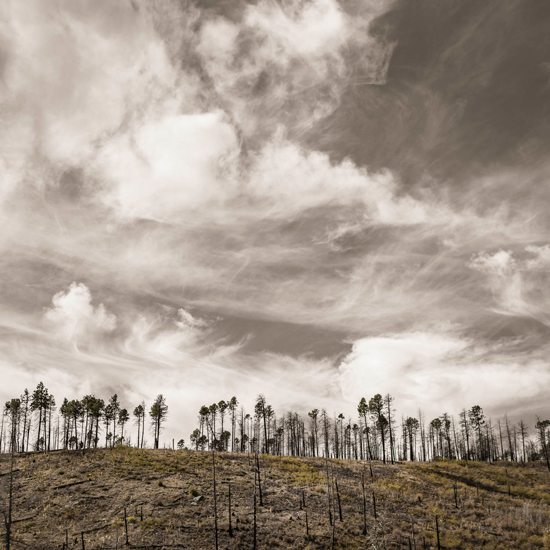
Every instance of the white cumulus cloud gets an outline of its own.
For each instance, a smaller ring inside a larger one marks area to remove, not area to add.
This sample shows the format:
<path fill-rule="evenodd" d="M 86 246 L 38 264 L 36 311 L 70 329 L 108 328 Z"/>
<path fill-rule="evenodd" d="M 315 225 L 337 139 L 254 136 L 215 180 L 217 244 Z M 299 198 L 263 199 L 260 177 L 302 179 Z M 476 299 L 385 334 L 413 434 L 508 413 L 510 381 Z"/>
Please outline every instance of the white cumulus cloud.
<path fill-rule="evenodd" d="M 376 224 L 403 225 L 422 223 L 428 221 L 431 210 L 429 206 L 406 195 L 398 196 L 399 187 L 391 172 L 370 173 L 364 168 L 357 167 L 352 161 L 347 159 L 339 163 L 332 163 L 327 154 L 315 151 L 308 152 L 276 135 L 257 156 L 252 168 L 249 189 L 250 195 L 261 201 L 265 206 L 267 214 L 279 217 L 291 217 L 303 210 L 315 207 L 334 205 L 350 206 L 354 205 L 363 207 L 366 220 Z"/>
<path fill-rule="evenodd" d="M 96 308 L 92 304 L 92 296 L 90 290 L 85 284 L 73 282 L 66 292 L 62 291 L 54 295 L 52 302 L 53 306 L 46 309 L 44 316 L 47 322 L 51 324 L 55 332 L 61 339 L 78 345 L 79 340 L 88 339 L 98 334 L 114 331 L 116 324 L 116 316 L 108 312 L 103 304 L 99 304 Z"/>
<path fill-rule="evenodd" d="M 223 203 L 227 193 L 226 184 L 221 177 L 223 159 L 237 150 L 237 137 L 232 127 L 225 121 L 222 112 L 213 113 L 168 115 L 158 120 L 152 120 L 140 126 L 132 133 L 122 135 L 108 143 L 99 154 L 98 164 L 105 177 L 112 184 L 102 199 L 112 206 L 124 218 L 147 218 L 161 220 L 186 221 L 180 217 L 183 213 L 210 203 Z"/>
<path fill-rule="evenodd" d="M 508 407 L 529 399 L 541 399 L 544 394 L 543 386 L 550 381 L 550 376 L 544 362 L 535 356 L 525 357 L 516 357 L 508 355 L 505 350 L 500 353 L 499 346 L 481 347 L 470 340 L 449 332 L 436 330 L 390 334 L 363 338 L 354 342 L 352 350 L 339 367 L 337 377 L 345 400 L 353 404 L 358 403 L 361 397 L 369 398 L 376 393 L 389 393 L 395 397 L 399 411 L 414 415 L 420 406 L 431 418 L 444 412 L 457 413 L 464 407 L 480 404 L 490 410 L 498 410 L 506 402 Z"/>

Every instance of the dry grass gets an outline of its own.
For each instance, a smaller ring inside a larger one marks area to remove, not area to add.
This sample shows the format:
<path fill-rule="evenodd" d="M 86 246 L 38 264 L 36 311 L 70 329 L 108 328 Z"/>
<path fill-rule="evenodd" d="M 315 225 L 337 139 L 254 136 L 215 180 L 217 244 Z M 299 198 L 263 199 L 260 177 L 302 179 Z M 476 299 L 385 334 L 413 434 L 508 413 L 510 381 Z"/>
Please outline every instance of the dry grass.
<path fill-rule="evenodd" d="M 190 451 L 153 451 L 121 447 L 110 451 L 60 452 L 18 457 L 15 479 L 14 528 L 15 548 L 60 549 L 68 533 L 70 548 L 80 548 L 83 531 L 86 549 L 123 547 L 125 541 L 123 509 L 127 511 L 130 546 L 146 548 L 175 547 L 199 549 L 214 549 L 213 502 L 211 480 L 211 454 Z M 338 479 L 343 519 L 335 523 L 335 549 L 406 549 L 412 549 L 436 548 L 435 515 L 439 518 L 442 549 L 550 549 L 550 476 L 542 466 L 519 467 L 509 463 L 494 465 L 460 462 L 444 462 L 386 465 L 373 462 L 373 474 L 361 462 L 330 460 L 330 474 Z M 331 547 L 332 529 L 328 523 L 326 467 L 324 459 L 299 459 L 261 456 L 264 505 L 258 512 L 258 548 L 320 549 Z M 220 549 L 252 548 L 253 461 L 245 455 L 217 455 L 219 504 Z M 361 475 L 365 475 L 367 496 L 367 536 L 363 535 Z M 234 538 L 228 536 L 227 483 L 231 482 Z M 8 475 L 0 477 L 1 505 L 6 501 Z M 374 519 L 372 493 L 376 494 L 378 518 Z M 8 464 L 4 455 L 0 473 L 7 472 Z M 307 510 L 310 535 L 306 537 L 305 516 Z M 301 505 L 302 492 L 306 502 L 305 510 Z"/>

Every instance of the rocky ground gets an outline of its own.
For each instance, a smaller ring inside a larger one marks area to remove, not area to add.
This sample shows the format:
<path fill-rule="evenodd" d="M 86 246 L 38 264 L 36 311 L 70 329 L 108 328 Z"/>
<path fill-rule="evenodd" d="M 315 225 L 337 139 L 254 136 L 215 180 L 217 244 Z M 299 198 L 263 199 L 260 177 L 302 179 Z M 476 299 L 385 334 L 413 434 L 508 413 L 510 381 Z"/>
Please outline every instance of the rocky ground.
<path fill-rule="evenodd" d="M 444 461 L 387 465 L 354 461 L 286 458 L 259 456 L 262 497 L 257 490 L 256 548 L 327 549 L 437 549 L 436 516 L 441 549 L 550 549 L 550 475 L 543 465 L 518 466 L 510 463 L 488 464 Z M 111 450 L 18 455 L 15 462 L 12 548 L 54 549 L 69 548 L 79 549 L 122 548 L 126 545 L 136 548 L 169 548 L 216 549 L 211 454 L 191 451 L 143 450 L 121 447 Z M 254 549 L 254 459 L 246 455 L 216 454 L 218 529 L 219 549 Z M 0 456 L 0 508 L 7 510 L 9 456 Z M 231 517 L 229 513 L 229 486 L 231 486 Z M 3 525 L 0 534 L 3 541 L 5 530 Z"/>

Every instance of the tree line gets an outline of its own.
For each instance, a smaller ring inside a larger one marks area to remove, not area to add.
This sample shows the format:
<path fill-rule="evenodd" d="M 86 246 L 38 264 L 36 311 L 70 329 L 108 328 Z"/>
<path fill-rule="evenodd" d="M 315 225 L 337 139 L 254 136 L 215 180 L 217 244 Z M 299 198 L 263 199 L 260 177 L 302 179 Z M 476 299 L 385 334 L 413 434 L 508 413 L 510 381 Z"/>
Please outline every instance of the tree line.
<path fill-rule="evenodd" d="M 313 409 L 305 415 L 292 411 L 277 415 L 263 394 L 257 397 L 253 412 L 247 413 L 242 406 L 237 412 L 238 402 L 235 398 L 199 408 L 198 426 L 190 436 L 191 449 L 200 450 L 212 450 L 297 456 L 363 460 L 379 460 L 383 462 L 410 461 L 428 461 L 439 458 L 473 461 L 487 461 L 508 460 L 520 463 L 544 460 L 550 472 L 549 447 L 550 421 L 537 418 L 534 435 L 522 419 L 517 423 L 510 422 L 507 415 L 495 422 L 487 417 L 479 405 L 461 411 L 457 418 L 447 413 L 428 421 L 421 409 L 415 416 L 398 416 L 394 406 L 394 396 L 376 394 L 369 399 L 362 398 L 357 405 L 357 415 L 353 418 L 342 413 L 330 415 L 326 410 Z"/>
<path fill-rule="evenodd" d="M 101 446 L 109 448 L 130 442 L 127 425 L 131 418 L 129 410 L 121 406 L 117 393 L 106 401 L 93 395 L 87 395 L 80 399 L 69 400 L 65 398 L 57 411 L 55 397 L 51 394 L 41 381 L 31 394 L 26 388 L 20 397 L 11 399 L 5 403 L 0 424 L 0 452 L 9 452 L 48 451 L 56 449 L 87 449 Z M 154 401 L 148 411 L 144 401 L 134 408 L 132 414 L 137 430 L 137 447 L 146 447 L 145 428 L 148 415 L 153 439 L 153 448 L 159 448 L 161 430 L 168 414 L 166 400 L 161 393 Z"/>
<path fill-rule="evenodd" d="M 362 398 L 358 403 L 356 417 L 328 413 L 325 409 L 313 409 L 305 415 L 292 411 L 277 414 L 264 395 L 259 395 L 255 401 L 253 411 L 246 412 L 235 397 L 199 408 L 198 424 L 191 434 L 189 448 L 196 450 L 215 450 L 229 452 L 274 454 L 284 456 L 324 457 L 344 459 L 394 461 L 428 461 L 438 458 L 485 461 L 507 460 L 523 463 L 544 460 L 550 472 L 550 421 L 538 418 L 532 433 L 523 420 L 513 424 L 506 416 L 495 421 L 487 417 L 479 404 L 461 411 L 458 417 L 445 413 L 428 421 L 420 408 L 415 416 L 399 416 L 394 407 L 394 396 L 376 394 L 369 399 Z M 148 423 L 154 449 L 159 449 L 161 432 L 168 415 L 168 407 L 163 394 L 159 395 L 149 407 L 143 402 L 134 407 L 131 414 L 121 403 L 116 393 L 107 400 L 91 395 L 71 400 L 65 398 L 58 410 L 54 398 L 41 381 L 32 393 L 25 389 L 22 395 L 5 402 L 0 427 L 0 452 L 47 451 L 57 449 L 84 449 L 132 444 L 131 433 L 135 433 L 135 447 L 148 447 L 145 428 Z M 178 440 L 178 449 L 186 448 L 184 438 Z M 133 417 L 134 430 L 127 425 Z"/>

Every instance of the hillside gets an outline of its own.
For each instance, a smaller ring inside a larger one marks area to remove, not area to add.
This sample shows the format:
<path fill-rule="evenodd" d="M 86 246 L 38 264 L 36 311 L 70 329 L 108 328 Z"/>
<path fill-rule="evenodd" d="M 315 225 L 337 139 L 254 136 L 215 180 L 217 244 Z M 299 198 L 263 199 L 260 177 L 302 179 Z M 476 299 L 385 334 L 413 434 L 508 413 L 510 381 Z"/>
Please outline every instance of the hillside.
<path fill-rule="evenodd" d="M 336 517 L 333 528 L 329 524 L 327 482 L 327 463 L 322 459 L 301 459 L 260 456 L 260 469 L 263 506 L 257 506 L 257 548 L 314 549 L 318 548 L 367 549 L 394 548 L 412 549 L 437 548 L 435 522 L 438 517 L 441 549 L 507 549 L 550 548 L 550 475 L 542 465 L 519 466 L 509 463 L 488 464 L 445 461 L 388 465 L 375 462 L 371 465 L 356 461 L 328 460 L 328 470 L 333 491 L 337 480 L 343 522 L 340 518 L 336 491 L 330 512 Z M 126 509 L 128 539 L 131 547 L 215 549 L 214 506 L 212 479 L 212 455 L 204 452 L 162 450 L 158 451 L 120 447 L 113 450 L 94 450 L 20 455 L 15 462 L 12 548 L 61 549 L 67 539 L 69 548 L 123 548 L 125 543 L 124 507 Z M 253 548 L 254 503 L 254 458 L 239 454 L 217 454 L 216 461 L 219 549 Z M 7 508 L 9 455 L 1 455 L 1 506 Z M 228 533 L 228 482 L 231 482 L 233 538 Z M 362 475 L 365 480 L 367 534 L 363 535 L 363 508 Z M 374 515 L 373 493 L 376 501 L 376 519 Z"/>

